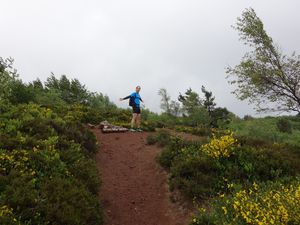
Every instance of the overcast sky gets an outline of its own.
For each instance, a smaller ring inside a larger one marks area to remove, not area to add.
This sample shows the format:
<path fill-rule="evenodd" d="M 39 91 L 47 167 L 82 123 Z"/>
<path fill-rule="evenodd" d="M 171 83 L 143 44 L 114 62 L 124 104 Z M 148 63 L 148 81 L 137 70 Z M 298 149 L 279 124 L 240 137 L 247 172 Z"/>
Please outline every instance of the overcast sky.
<path fill-rule="evenodd" d="M 147 107 L 154 111 L 159 111 L 159 97 L 157 93 L 159 88 L 163 87 L 167 89 L 173 99 L 190 87 L 200 93 L 202 84 L 215 95 L 217 104 L 228 109 L 241 116 L 248 114 L 255 115 L 255 111 L 245 102 L 238 101 L 231 93 L 232 89 L 226 80 L 225 68 L 229 65 L 235 66 L 247 50 L 239 40 L 237 32 L 231 28 L 245 8 L 252 7 L 263 21 L 267 31 L 286 53 L 290 53 L 295 50 L 299 53 L 300 27 L 300 0 L 217 0 L 104 0 L 0 0 L 0 25 L 1 29 L 0 46 L 0 56 L 5 57 L 12 56 L 15 60 L 15 65 L 23 81 L 32 81 L 38 77 L 44 82 L 51 72 L 59 76 L 64 73 L 71 78 L 78 78 L 90 90 L 104 93 L 108 95 L 112 101 L 123 107 L 127 107 L 127 102 L 119 103 L 118 98 L 130 94 L 138 84 L 142 87 L 141 95 L 144 99 Z"/>

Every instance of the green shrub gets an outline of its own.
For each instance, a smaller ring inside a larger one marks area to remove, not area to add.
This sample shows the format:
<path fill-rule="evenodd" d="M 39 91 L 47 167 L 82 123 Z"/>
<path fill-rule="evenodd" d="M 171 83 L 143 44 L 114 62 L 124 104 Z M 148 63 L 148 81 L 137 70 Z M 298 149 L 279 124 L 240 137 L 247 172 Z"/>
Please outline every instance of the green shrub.
<path fill-rule="evenodd" d="M 206 152 L 202 142 L 190 142 L 177 138 L 172 137 L 169 143 L 162 151 L 158 158 L 159 163 L 164 167 L 170 171 L 170 185 L 172 189 L 179 189 L 183 194 L 189 198 L 203 199 L 217 195 L 220 191 L 224 192 L 228 192 L 228 185 L 231 183 L 237 183 L 243 185 L 247 185 L 254 181 L 264 182 L 265 181 L 274 181 L 288 177 L 292 178 L 296 176 L 300 173 L 300 152 L 297 147 L 292 146 L 285 144 L 272 143 L 268 141 L 250 139 L 244 138 L 239 145 L 232 146 L 231 154 L 226 157 L 215 158 L 211 156 Z M 218 150 L 218 146 L 214 146 L 220 142 L 213 142 L 211 147 Z M 222 137 L 222 130 L 220 134 Z M 218 138 L 214 136 L 214 139 Z"/>
<path fill-rule="evenodd" d="M 147 136 L 146 143 L 149 145 L 153 145 L 157 143 L 156 135 L 155 134 L 151 134 Z"/>
<path fill-rule="evenodd" d="M 212 200 L 210 210 L 206 210 L 201 207 L 197 216 L 191 220 L 190 225 L 215 224 L 215 225 L 222 224 L 244 225 L 249 224 L 274 224 L 278 225 L 287 224 L 300 224 L 300 211 L 299 206 L 300 194 L 299 178 L 284 186 L 279 180 L 276 182 L 270 182 L 258 184 L 254 183 L 250 185 L 247 189 L 243 188 L 235 188 L 230 195 L 222 195 Z"/>
<path fill-rule="evenodd" d="M 170 143 L 171 135 L 169 131 L 163 130 L 161 130 L 157 132 L 156 137 L 158 145 L 162 147 L 168 145 Z"/>
<path fill-rule="evenodd" d="M 36 187 L 35 183 L 31 176 L 22 174 L 16 171 L 12 171 L 7 177 L 1 177 L 1 188 L 3 191 L 1 192 L 0 205 L 6 205 L 13 209 L 13 212 L 16 217 L 17 218 L 24 223 L 29 221 L 33 224 L 40 224 L 42 219 L 40 216 L 40 212 L 38 208 L 38 202 L 40 198 L 39 194 L 40 194 Z"/>
<path fill-rule="evenodd" d="M 169 131 L 165 130 L 159 130 L 159 131 L 153 134 L 150 134 L 147 138 L 147 144 L 151 145 L 152 144 L 156 144 L 156 143 L 161 147 L 163 147 L 169 144 L 171 140 L 171 135 Z"/>
<path fill-rule="evenodd" d="M 200 149 L 202 142 L 190 141 L 186 141 L 178 137 L 172 137 L 170 143 L 165 147 L 161 153 L 158 158 L 159 163 L 165 168 L 170 170 L 170 178 L 169 178 L 171 190 L 178 189 L 187 197 L 191 199 L 195 198 L 199 199 L 203 199 L 213 195 L 218 185 L 218 172 L 217 174 L 219 168 L 216 162 L 204 154 Z"/>
<path fill-rule="evenodd" d="M 141 126 L 144 131 L 153 132 L 157 129 L 156 128 L 155 123 L 146 121 L 143 121 Z"/>
<path fill-rule="evenodd" d="M 272 143 L 276 142 L 279 143 L 283 143 L 300 146 L 300 129 L 299 131 L 300 124 L 297 117 L 275 117 L 257 118 L 250 120 L 236 120 L 232 121 L 229 125 L 229 129 L 233 131 L 239 139 L 244 138 L 256 140 L 267 141 Z M 288 120 L 290 125 L 295 129 L 290 133 L 284 132 L 280 132 L 277 126 L 278 121 L 282 118 L 286 118 L 283 120 Z"/>
<path fill-rule="evenodd" d="M 81 224 L 101 224 L 102 222 L 99 205 L 97 197 L 88 192 L 85 188 L 71 179 L 67 180 L 59 177 L 53 177 L 52 179 L 46 180 L 41 187 L 41 198 L 46 199 L 46 202 L 41 202 L 40 209 L 41 207 L 41 214 L 44 221 L 42 222 L 52 221 L 56 224 L 68 224 L 72 225 Z"/>
<path fill-rule="evenodd" d="M 96 166 L 95 161 L 87 158 L 84 158 L 77 160 L 74 164 L 70 165 L 70 173 L 74 175 L 74 177 L 78 180 L 84 185 L 85 185 L 88 190 L 95 195 L 99 192 L 100 182 L 99 177 L 99 173 L 98 175 Z"/>
<path fill-rule="evenodd" d="M 96 137 L 82 124 L 75 120 L 78 116 L 70 116 L 69 112 L 62 112 L 56 113 L 48 108 L 41 107 L 35 104 L 28 104 L 1 108 L 3 112 L 0 117 L 0 209 L 4 216 L 0 220 L 13 224 L 52 224 L 102 224 L 102 215 L 97 196 L 100 183 L 98 172 L 95 163 L 92 159 L 97 150 Z M 78 111 L 75 115 L 81 115 Z"/>
<path fill-rule="evenodd" d="M 235 150 L 236 154 L 223 163 L 224 170 L 220 171 L 222 175 L 232 182 L 237 182 L 241 183 L 253 181 L 262 181 L 260 182 L 271 180 L 275 181 L 276 180 L 288 176 L 295 176 L 300 173 L 299 157 L 299 153 L 294 152 L 283 148 L 276 149 L 275 145 L 274 148 L 266 149 L 268 148 L 263 148 L 243 147 Z"/>
<path fill-rule="evenodd" d="M 182 148 L 186 146 L 186 144 L 183 139 L 182 139 L 178 137 L 173 137 L 171 140 L 171 141 L 162 151 L 158 158 L 158 162 L 164 167 L 168 169 L 170 168 L 174 159 L 182 153 L 181 150 Z"/>
<path fill-rule="evenodd" d="M 175 130 L 179 132 L 189 133 L 192 134 L 200 136 L 210 136 L 211 134 L 211 128 L 210 128 L 206 126 L 201 125 L 201 126 L 192 127 L 184 126 L 175 126 Z"/>
<path fill-rule="evenodd" d="M 277 127 L 280 132 L 291 133 L 292 133 L 292 126 L 290 121 L 286 118 L 280 118 L 276 123 Z"/>
<path fill-rule="evenodd" d="M 195 198 L 200 199 L 205 199 L 215 194 L 216 190 L 215 189 L 218 184 L 218 168 L 216 164 L 213 160 L 203 155 L 198 157 L 188 158 L 178 157 L 172 164 L 170 171 L 170 186 L 171 190 L 176 189 L 181 190 L 183 194 L 187 197 L 191 199 Z"/>

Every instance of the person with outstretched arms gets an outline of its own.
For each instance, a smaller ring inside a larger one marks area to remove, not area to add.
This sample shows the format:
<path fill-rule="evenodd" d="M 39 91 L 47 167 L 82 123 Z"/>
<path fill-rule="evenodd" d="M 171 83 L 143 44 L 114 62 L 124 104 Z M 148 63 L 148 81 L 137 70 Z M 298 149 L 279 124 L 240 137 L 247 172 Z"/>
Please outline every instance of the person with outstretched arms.
<path fill-rule="evenodd" d="M 131 123 L 131 127 L 130 131 L 137 131 L 141 132 L 142 131 L 140 127 L 141 125 L 141 109 L 140 104 L 141 102 L 144 103 L 139 93 L 141 89 L 141 87 L 139 86 L 137 86 L 135 92 L 128 96 L 123 98 L 120 98 L 120 102 L 121 101 L 128 99 L 129 99 L 129 106 L 133 107 L 132 108 L 133 113 Z"/>

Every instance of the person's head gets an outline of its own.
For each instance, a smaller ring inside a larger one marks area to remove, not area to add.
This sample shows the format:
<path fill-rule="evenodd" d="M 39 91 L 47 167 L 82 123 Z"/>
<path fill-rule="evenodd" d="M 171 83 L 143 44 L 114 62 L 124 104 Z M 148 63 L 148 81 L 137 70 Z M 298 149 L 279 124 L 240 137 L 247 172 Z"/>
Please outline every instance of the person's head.
<path fill-rule="evenodd" d="M 140 86 L 136 86 L 136 92 L 139 93 L 141 89 L 141 87 Z"/>

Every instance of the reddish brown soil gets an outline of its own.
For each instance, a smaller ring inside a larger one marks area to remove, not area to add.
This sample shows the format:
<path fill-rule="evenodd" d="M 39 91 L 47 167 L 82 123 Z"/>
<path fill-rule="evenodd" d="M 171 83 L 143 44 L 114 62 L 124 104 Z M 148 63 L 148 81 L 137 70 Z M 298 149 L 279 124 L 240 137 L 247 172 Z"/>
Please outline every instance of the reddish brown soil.
<path fill-rule="evenodd" d="M 191 219 L 190 211 L 179 205 L 170 201 L 170 194 L 167 183 L 167 174 L 157 163 L 155 159 L 160 151 L 159 147 L 146 145 L 146 141 L 147 133 L 124 133 L 102 134 L 100 130 L 94 130 L 100 145 L 100 150 L 96 157 L 97 163 L 103 182 L 100 194 L 104 209 L 105 215 L 105 225 L 187 225 Z"/>

